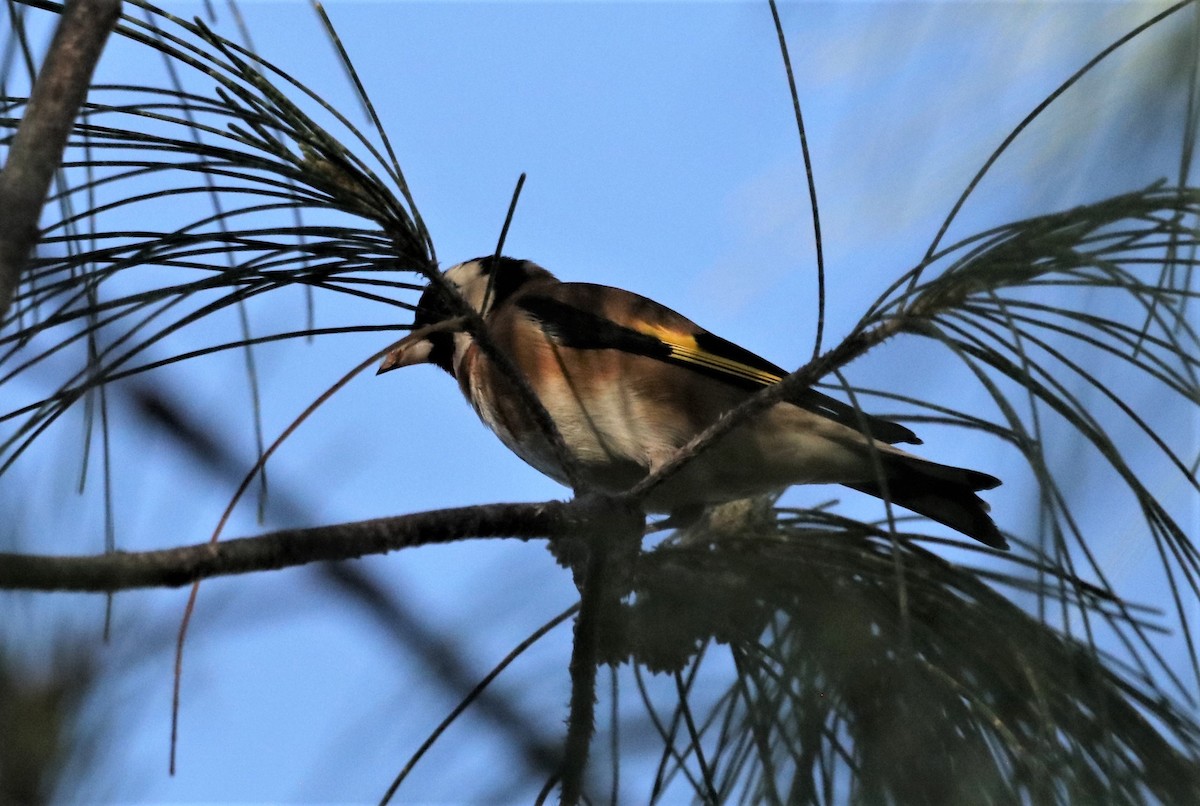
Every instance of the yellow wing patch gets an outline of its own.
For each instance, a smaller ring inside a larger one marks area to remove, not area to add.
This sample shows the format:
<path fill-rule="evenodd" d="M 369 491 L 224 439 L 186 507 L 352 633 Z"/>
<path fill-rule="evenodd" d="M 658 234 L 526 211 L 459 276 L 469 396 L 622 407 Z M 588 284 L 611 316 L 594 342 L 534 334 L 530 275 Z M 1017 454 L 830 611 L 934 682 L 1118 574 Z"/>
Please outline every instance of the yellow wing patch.
<path fill-rule="evenodd" d="M 777 383 L 781 380 L 782 376 L 756 368 L 730 358 L 716 354 L 701 348 L 693 335 L 676 331 L 664 326 L 643 322 L 637 322 L 632 329 L 655 338 L 670 348 L 671 358 L 722 372 L 734 376 L 759 383 L 765 386 Z"/>

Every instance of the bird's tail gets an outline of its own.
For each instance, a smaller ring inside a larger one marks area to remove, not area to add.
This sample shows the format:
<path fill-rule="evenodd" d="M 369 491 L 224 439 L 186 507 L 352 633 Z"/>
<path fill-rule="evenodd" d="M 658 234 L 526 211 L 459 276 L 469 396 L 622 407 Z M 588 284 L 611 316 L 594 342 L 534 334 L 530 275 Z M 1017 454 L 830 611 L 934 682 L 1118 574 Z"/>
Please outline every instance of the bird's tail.
<path fill-rule="evenodd" d="M 877 481 L 849 483 L 845 486 L 879 497 L 950 527 L 993 548 L 1007 549 L 1009 545 L 988 514 L 988 505 L 975 493 L 1000 485 L 999 479 L 982 472 L 935 463 L 905 454 L 879 453 L 886 479 L 886 489 Z"/>

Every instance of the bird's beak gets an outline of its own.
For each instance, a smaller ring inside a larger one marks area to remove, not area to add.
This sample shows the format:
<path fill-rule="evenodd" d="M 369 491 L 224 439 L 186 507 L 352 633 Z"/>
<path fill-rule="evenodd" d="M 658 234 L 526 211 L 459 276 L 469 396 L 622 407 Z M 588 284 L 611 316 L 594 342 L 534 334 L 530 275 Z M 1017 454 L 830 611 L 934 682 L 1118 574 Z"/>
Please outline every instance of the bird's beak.
<path fill-rule="evenodd" d="M 428 329 L 425 328 L 414 332 L 397 343 L 384 357 L 377 371 L 377 375 L 399 368 L 422 363 L 427 363 L 433 346 L 428 337 Z"/>
<path fill-rule="evenodd" d="M 394 345 L 385 355 L 377 371 L 377 375 L 395 369 L 422 363 L 429 363 L 434 345 L 431 337 L 437 333 L 462 331 L 464 323 L 463 317 L 455 317 L 427 325 L 415 330 Z"/>

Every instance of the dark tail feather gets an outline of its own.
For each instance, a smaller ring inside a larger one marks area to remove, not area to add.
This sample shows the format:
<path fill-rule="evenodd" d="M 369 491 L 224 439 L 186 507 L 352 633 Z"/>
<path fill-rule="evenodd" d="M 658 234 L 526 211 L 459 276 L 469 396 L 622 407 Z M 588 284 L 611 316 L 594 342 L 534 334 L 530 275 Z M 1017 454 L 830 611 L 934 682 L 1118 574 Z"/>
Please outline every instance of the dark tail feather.
<path fill-rule="evenodd" d="M 918 458 L 882 454 L 881 458 L 887 475 L 886 496 L 892 503 L 932 519 L 994 548 L 1007 550 L 1008 544 L 988 514 L 988 506 L 975 492 L 999 486 L 1000 480 L 981 472 L 929 462 Z M 853 489 L 881 498 L 886 495 L 878 481 L 845 484 Z"/>

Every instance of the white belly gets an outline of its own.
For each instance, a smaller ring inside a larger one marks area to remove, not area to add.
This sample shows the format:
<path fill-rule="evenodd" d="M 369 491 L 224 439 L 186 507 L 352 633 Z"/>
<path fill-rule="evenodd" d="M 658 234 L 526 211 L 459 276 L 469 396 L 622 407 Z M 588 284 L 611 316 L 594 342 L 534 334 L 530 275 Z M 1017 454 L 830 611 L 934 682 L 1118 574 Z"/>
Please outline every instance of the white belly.
<path fill-rule="evenodd" d="M 774 491 L 793 484 L 842 482 L 873 477 L 871 463 L 854 446 L 861 443 L 861 436 L 840 425 L 787 404 L 779 404 L 752 423 L 734 430 L 653 492 L 646 502 L 648 511 L 667 512 L 683 506 L 723 502 Z M 566 388 L 546 397 L 559 403 L 548 408 L 569 451 L 582 468 L 585 481 L 609 493 L 622 492 L 673 456 L 695 434 L 681 433 L 655 415 L 662 410 L 615 386 L 611 395 L 591 399 L 585 409 Z M 487 399 L 473 391 L 469 399 L 479 416 L 510 450 L 544 474 L 566 485 L 568 479 L 547 440 L 539 435 L 517 439 Z M 880 450 L 894 451 L 888 446 L 879 445 Z"/>

